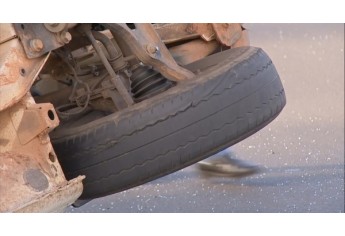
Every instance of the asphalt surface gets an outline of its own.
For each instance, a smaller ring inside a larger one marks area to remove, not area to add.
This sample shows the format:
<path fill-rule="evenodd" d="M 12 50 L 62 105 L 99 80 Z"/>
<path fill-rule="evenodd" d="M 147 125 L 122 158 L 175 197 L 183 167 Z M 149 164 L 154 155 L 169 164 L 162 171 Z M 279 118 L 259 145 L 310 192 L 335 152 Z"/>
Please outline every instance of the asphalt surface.
<path fill-rule="evenodd" d="M 251 44 L 262 48 L 270 55 L 282 79 L 287 98 L 287 105 L 279 117 L 262 130 L 231 148 L 237 158 L 261 165 L 262 171 L 256 175 L 240 178 L 219 177 L 207 174 L 194 165 L 149 183 L 123 192 L 94 200 L 79 208 L 68 207 L 67 212 L 344 212 L 344 25 L 340 24 L 246 24 L 250 34 Z"/>

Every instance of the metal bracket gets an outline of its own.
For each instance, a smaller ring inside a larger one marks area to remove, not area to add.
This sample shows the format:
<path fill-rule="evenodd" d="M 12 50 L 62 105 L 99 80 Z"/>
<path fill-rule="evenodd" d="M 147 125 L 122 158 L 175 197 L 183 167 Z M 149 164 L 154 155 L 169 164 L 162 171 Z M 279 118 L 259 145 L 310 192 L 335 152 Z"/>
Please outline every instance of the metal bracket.
<path fill-rule="evenodd" d="M 12 123 L 16 131 L 21 144 L 24 145 L 30 141 L 43 132 L 49 132 L 59 125 L 59 120 L 57 115 L 52 104 L 48 103 L 43 103 L 41 104 L 30 104 L 24 109 L 19 110 L 15 110 L 11 113 L 11 117 Z"/>
<path fill-rule="evenodd" d="M 66 31 L 55 33 L 48 30 L 44 24 L 40 23 L 35 23 L 25 24 L 15 23 L 14 26 L 16 32 L 19 38 L 20 38 L 26 54 L 28 58 L 35 58 L 39 57 L 48 52 L 56 49 L 62 46 L 67 43 L 71 40 L 71 35 Z"/>
<path fill-rule="evenodd" d="M 198 38 L 202 38 L 203 40 L 208 42 L 217 39 L 217 41 L 223 45 L 230 47 L 231 46 L 238 41 L 241 36 L 242 31 L 241 24 L 235 23 L 173 23 L 168 24 L 154 24 L 154 28 L 161 38 L 164 43 L 171 43 L 176 42 Z"/>
<path fill-rule="evenodd" d="M 104 26 L 110 30 L 114 37 L 119 37 L 123 38 L 126 43 L 130 45 L 133 52 L 138 58 L 141 61 L 145 64 L 151 66 L 160 72 L 164 76 L 169 79 L 175 81 L 189 79 L 195 76 L 191 71 L 186 69 L 179 66 L 173 58 L 163 42 L 161 40 L 159 36 L 150 23 L 141 24 L 135 23 L 135 30 L 131 30 L 126 24 L 109 23 L 111 24 L 104 24 Z"/>

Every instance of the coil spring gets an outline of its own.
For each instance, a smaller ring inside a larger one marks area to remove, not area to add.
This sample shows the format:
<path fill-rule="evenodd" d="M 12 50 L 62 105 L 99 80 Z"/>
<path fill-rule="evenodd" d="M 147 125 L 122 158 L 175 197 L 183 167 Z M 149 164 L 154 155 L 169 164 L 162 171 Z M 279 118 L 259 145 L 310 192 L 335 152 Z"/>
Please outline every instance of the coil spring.
<path fill-rule="evenodd" d="M 146 66 L 141 65 L 132 71 L 131 82 L 131 91 L 134 98 L 135 102 L 139 102 L 156 95 L 171 88 L 175 83 L 169 80 L 164 77 L 158 72 Z"/>

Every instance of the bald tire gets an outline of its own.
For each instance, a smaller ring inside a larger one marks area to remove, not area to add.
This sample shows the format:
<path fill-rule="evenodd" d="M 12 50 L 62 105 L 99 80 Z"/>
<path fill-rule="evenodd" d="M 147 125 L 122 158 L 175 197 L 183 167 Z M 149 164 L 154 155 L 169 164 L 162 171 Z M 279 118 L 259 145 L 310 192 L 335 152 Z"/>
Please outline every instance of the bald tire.
<path fill-rule="evenodd" d="M 271 122 L 281 111 L 285 104 L 285 93 L 278 74 L 271 60 L 262 49 L 250 47 L 232 49 L 212 55 L 204 59 L 187 66 L 187 68 L 197 73 L 196 78 L 186 81 L 179 82 L 176 86 L 152 98 L 146 100 L 120 111 L 80 126 L 76 125 L 66 128 L 62 126 L 52 133 L 51 137 L 54 148 L 67 178 L 71 179 L 79 175 L 85 175 L 84 190 L 81 199 L 88 199 L 100 197 L 122 191 L 148 182 L 186 167 L 203 159 L 250 136 Z"/>

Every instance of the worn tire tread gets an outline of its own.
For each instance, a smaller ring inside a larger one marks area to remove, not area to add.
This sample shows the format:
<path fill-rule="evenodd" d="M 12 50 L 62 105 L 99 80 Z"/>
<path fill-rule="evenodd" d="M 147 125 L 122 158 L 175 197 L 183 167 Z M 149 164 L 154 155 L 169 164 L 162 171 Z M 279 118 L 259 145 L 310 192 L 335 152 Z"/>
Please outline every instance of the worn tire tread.
<path fill-rule="evenodd" d="M 185 167 L 240 141 L 261 129 L 275 118 L 285 106 L 285 93 L 277 72 L 271 60 L 261 49 L 255 48 L 233 50 L 232 56 L 213 68 L 201 73 L 195 81 L 188 81 L 129 109 L 110 116 L 87 125 L 70 130 L 60 130 L 52 136 L 52 141 L 66 176 L 70 178 L 80 175 L 85 175 L 83 199 L 94 198 L 121 191 L 147 182 Z M 177 127 L 171 127 L 174 123 Z"/>

